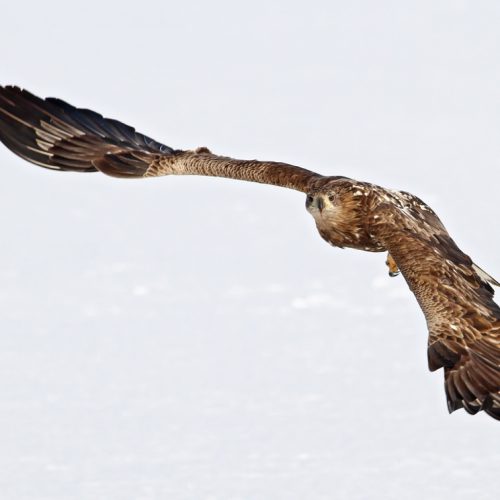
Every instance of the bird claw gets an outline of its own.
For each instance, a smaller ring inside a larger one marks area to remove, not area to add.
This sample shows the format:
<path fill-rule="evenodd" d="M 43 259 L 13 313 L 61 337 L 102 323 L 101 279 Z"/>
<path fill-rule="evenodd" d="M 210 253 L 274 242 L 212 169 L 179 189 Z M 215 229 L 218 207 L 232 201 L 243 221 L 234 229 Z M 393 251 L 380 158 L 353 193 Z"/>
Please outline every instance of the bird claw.
<path fill-rule="evenodd" d="M 399 275 L 400 271 L 395 261 L 392 256 L 388 253 L 386 262 L 385 262 L 389 269 L 389 276 L 391 277 L 395 277 Z"/>

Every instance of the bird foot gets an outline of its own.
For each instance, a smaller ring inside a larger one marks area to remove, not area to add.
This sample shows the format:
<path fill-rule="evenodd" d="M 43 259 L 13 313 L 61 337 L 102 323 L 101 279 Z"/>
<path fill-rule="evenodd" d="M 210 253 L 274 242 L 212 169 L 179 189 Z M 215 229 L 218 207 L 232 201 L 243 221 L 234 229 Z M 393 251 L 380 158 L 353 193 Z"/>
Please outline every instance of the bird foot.
<path fill-rule="evenodd" d="M 388 253 L 386 262 L 385 262 L 389 269 L 389 276 L 391 277 L 395 277 L 399 275 L 400 273 L 398 266 L 392 256 Z"/>

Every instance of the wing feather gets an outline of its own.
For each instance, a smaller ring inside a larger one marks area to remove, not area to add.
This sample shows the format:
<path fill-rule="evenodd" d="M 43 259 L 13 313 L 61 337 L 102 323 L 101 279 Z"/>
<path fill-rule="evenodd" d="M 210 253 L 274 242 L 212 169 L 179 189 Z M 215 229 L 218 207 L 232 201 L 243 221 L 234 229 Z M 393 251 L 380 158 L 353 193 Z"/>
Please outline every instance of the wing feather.
<path fill-rule="evenodd" d="M 124 153 L 132 151 L 141 151 L 147 154 L 173 155 L 174 149 L 163 145 L 125 125 L 115 120 L 104 118 L 99 114 L 87 109 L 79 109 L 59 99 L 51 98 L 41 99 L 19 87 L 0 87 L 0 140 L 15 153 L 27 160 L 41 166 L 53 169 L 86 172 L 98 171 L 93 162 L 109 153 Z M 144 165 L 143 172 L 150 166 Z"/>
<path fill-rule="evenodd" d="M 500 309 L 493 299 L 494 291 L 491 285 L 498 283 L 473 263 L 469 256 L 461 251 L 432 210 L 419 199 L 406 194 L 404 198 L 395 195 L 394 203 L 381 203 L 373 220 L 374 235 L 383 242 L 394 259 L 424 312 L 429 330 L 428 355 L 430 371 L 445 368 L 445 389 L 450 413 L 461 407 L 473 414 L 483 410 L 496 419 L 500 419 Z"/>
<path fill-rule="evenodd" d="M 214 155 L 204 148 L 193 151 L 176 150 L 138 132 L 133 128 L 116 120 L 105 118 L 92 110 L 77 108 L 57 98 L 42 99 L 17 87 L 0 87 L 0 140 L 15 153 L 25 159 L 40 166 L 52 169 L 85 172 L 100 171 L 111 176 L 128 178 L 167 175 L 200 175 L 224 177 L 276 185 L 307 192 L 321 176 L 308 170 L 284 163 L 240 160 Z"/>

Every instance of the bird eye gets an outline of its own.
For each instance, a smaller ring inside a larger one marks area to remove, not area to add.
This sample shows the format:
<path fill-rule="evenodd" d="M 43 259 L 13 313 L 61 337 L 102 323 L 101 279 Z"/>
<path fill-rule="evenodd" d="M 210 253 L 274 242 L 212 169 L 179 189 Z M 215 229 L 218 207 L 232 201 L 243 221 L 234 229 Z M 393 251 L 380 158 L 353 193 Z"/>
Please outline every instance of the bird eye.
<path fill-rule="evenodd" d="M 313 196 L 309 195 L 308 195 L 306 199 L 306 204 L 310 205 L 310 203 L 311 205 L 314 199 Z"/>
<path fill-rule="evenodd" d="M 333 195 L 329 195 L 328 197 L 331 203 L 332 201 L 332 204 L 335 200 L 335 196 Z"/>

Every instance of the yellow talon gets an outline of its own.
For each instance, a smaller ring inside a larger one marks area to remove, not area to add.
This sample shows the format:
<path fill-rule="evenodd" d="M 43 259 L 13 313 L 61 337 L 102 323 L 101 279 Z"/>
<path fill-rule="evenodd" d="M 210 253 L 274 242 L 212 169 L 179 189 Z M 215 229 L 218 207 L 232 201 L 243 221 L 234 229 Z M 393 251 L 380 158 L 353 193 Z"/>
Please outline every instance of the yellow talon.
<path fill-rule="evenodd" d="M 388 252 L 386 263 L 389 269 L 389 276 L 394 277 L 398 275 L 399 275 L 400 271 L 397 264 L 391 255 Z"/>

